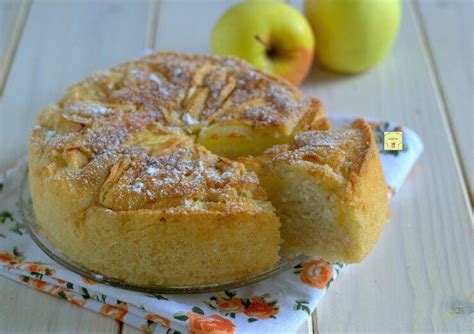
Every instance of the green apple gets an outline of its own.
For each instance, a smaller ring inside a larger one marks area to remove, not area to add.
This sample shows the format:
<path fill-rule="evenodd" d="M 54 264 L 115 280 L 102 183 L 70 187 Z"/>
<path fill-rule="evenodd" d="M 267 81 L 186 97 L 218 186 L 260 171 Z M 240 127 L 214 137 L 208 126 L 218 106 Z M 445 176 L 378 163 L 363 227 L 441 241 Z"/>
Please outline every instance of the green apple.
<path fill-rule="evenodd" d="M 305 13 L 312 26 L 318 46 L 316 52 L 316 56 L 321 64 L 327 68 L 338 72 L 349 73 L 359 73 L 371 67 L 380 61 L 390 48 L 396 36 L 399 26 L 401 11 L 400 0 L 305 0 Z"/>
<path fill-rule="evenodd" d="M 250 0 L 238 4 L 228 10 L 218 21 L 212 30 L 211 41 L 211 52 L 220 55 L 232 55 L 243 59 L 260 69 L 267 71 L 285 78 L 295 84 L 299 84 L 306 76 L 311 66 L 314 53 L 314 38 L 310 25 L 302 14 L 292 7 L 280 1 L 274 0 Z"/>

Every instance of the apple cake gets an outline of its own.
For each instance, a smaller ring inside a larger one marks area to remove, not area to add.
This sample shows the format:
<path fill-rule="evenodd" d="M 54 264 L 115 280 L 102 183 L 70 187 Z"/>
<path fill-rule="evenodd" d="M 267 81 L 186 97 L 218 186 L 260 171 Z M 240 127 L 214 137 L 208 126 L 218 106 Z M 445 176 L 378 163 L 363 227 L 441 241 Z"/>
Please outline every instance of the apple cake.
<path fill-rule="evenodd" d="M 385 183 L 376 145 L 369 125 L 363 119 L 358 119 L 346 128 L 329 131 L 309 131 L 297 135 L 292 144 L 280 145 L 271 148 L 261 156 L 240 158 L 249 170 L 255 171 L 276 212 L 282 223 L 283 250 L 288 254 L 302 253 L 323 258 L 329 261 L 349 263 L 359 262 L 367 256 L 376 242 L 388 217 L 387 187 Z"/>
<path fill-rule="evenodd" d="M 263 155 L 256 165 L 270 159 L 269 154 L 285 147 L 291 152 L 305 136 L 315 136 L 329 129 L 329 123 L 318 100 L 304 97 L 295 87 L 283 80 L 257 70 L 235 58 L 171 53 L 157 53 L 123 64 L 109 70 L 96 72 L 70 88 L 58 102 L 45 108 L 38 116 L 29 141 L 29 175 L 35 216 L 43 234 L 67 257 L 89 269 L 109 277 L 140 285 L 189 285 L 226 282 L 247 277 L 271 268 L 277 263 L 283 234 L 294 239 L 283 244 L 298 244 L 298 232 L 303 252 L 327 248 L 309 248 L 321 240 L 317 235 L 319 221 L 305 218 L 298 223 L 291 209 L 283 209 L 277 194 L 270 189 L 264 175 L 259 175 L 237 157 Z M 358 218 L 374 218 L 372 237 L 351 241 L 367 250 L 373 246 L 387 212 L 382 212 L 384 198 L 374 198 L 377 193 L 369 194 L 371 200 L 357 200 L 366 194 L 366 187 L 384 183 L 376 153 L 362 145 L 336 148 L 334 161 L 347 167 L 347 182 L 355 183 L 341 203 L 336 196 L 330 205 L 342 205 L 351 199 L 363 206 L 361 215 L 332 221 L 333 227 L 347 232 L 346 239 L 352 237 L 352 230 L 339 224 L 361 223 Z M 357 180 L 350 175 L 351 166 L 342 162 L 341 152 L 346 151 L 372 163 L 362 161 Z M 308 177 L 309 169 L 297 176 L 298 170 L 290 164 L 292 176 L 302 178 L 287 189 L 296 190 Z M 300 210 L 316 197 L 298 197 L 295 209 Z M 370 132 L 361 131 L 359 140 L 372 145 Z M 317 192 L 323 189 L 315 180 L 306 184 Z M 335 177 L 334 187 L 323 191 L 341 191 L 335 183 L 343 181 Z M 310 229 L 313 241 L 307 240 L 305 226 Z M 326 240 L 329 246 L 339 247 L 340 243 Z M 361 259 L 360 253 L 342 259 Z M 296 233 L 288 233 L 294 224 Z M 371 223 L 360 230 L 367 231 Z"/>

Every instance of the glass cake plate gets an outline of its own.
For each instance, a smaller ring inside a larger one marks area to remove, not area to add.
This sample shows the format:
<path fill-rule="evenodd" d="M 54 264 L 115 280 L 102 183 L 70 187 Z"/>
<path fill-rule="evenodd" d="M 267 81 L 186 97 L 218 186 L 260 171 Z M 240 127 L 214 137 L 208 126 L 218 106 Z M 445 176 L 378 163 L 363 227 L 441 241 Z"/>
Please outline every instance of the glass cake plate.
<path fill-rule="evenodd" d="M 103 284 L 123 289 L 148 293 L 173 294 L 187 294 L 212 292 L 233 289 L 259 282 L 265 280 L 293 267 L 301 262 L 306 257 L 302 256 L 296 256 L 290 257 L 284 254 L 280 254 L 280 260 L 275 267 L 255 275 L 246 278 L 228 282 L 215 284 L 189 285 L 134 285 L 90 270 L 68 258 L 57 249 L 41 232 L 40 228 L 36 223 L 34 214 L 28 177 L 28 171 L 26 171 L 21 184 L 19 203 L 20 215 L 24 226 L 27 232 L 39 248 L 49 256 L 53 260 L 69 270 L 81 276 L 86 277 Z"/>

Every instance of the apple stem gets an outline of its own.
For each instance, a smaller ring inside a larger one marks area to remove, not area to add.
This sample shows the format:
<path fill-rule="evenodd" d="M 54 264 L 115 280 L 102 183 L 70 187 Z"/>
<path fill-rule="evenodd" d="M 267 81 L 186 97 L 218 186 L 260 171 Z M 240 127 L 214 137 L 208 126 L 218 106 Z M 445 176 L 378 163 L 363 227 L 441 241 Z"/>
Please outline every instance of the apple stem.
<path fill-rule="evenodd" d="M 266 51 L 267 52 L 271 52 L 272 49 L 270 45 L 262 39 L 259 35 L 255 35 L 255 39 L 265 47 Z"/>

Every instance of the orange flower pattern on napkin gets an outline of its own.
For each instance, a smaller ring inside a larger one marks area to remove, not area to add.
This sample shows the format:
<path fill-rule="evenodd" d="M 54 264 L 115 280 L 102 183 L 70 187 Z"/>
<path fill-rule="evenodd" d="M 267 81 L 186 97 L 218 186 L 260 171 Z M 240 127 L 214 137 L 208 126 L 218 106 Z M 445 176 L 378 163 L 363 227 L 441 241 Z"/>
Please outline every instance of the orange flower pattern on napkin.
<path fill-rule="evenodd" d="M 267 294 L 252 296 L 248 298 L 237 297 L 235 292 L 227 290 L 223 293 L 209 298 L 211 299 L 206 303 L 208 307 L 219 312 L 224 315 L 235 319 L 237 314 L 241 313 L 248 317 L 247 322 L 253 322 L 259 320 L 263 320 L 271 318 L 275 319 L 279 311 L 278 300 L 270 300 L 271 295 L 267 293 Z"/>
<path fill-rule="evenodd" d="M 219 315 L 214 314 L 207 317 L 193 312 L 187 313 L 189 320 L 188 327 L 189 325 L 189 334 L 231 334 L 235 332 L 235 325 L 230 320 L 226 319 Z"/>
<path fill-rule="evenodd" d="M 300 275 L 300 280 L 305 284 L 312 287 L 322 289 L 326 288 L 327 285 L 333 275 L 332 268 L 329 262 L 322 259 L 315 259 L 302 264 L 302 269 Z"/>
<path fill-rule="evenodd" d="M 123 321 L 125 316 L 128 312 L 127 308 L 121 307 L 117 307 L 107 304 L 105 304 L 101 307 L 100 312 L 101 314 L 109 316 L 117 320 L 122 321 Z"/>

